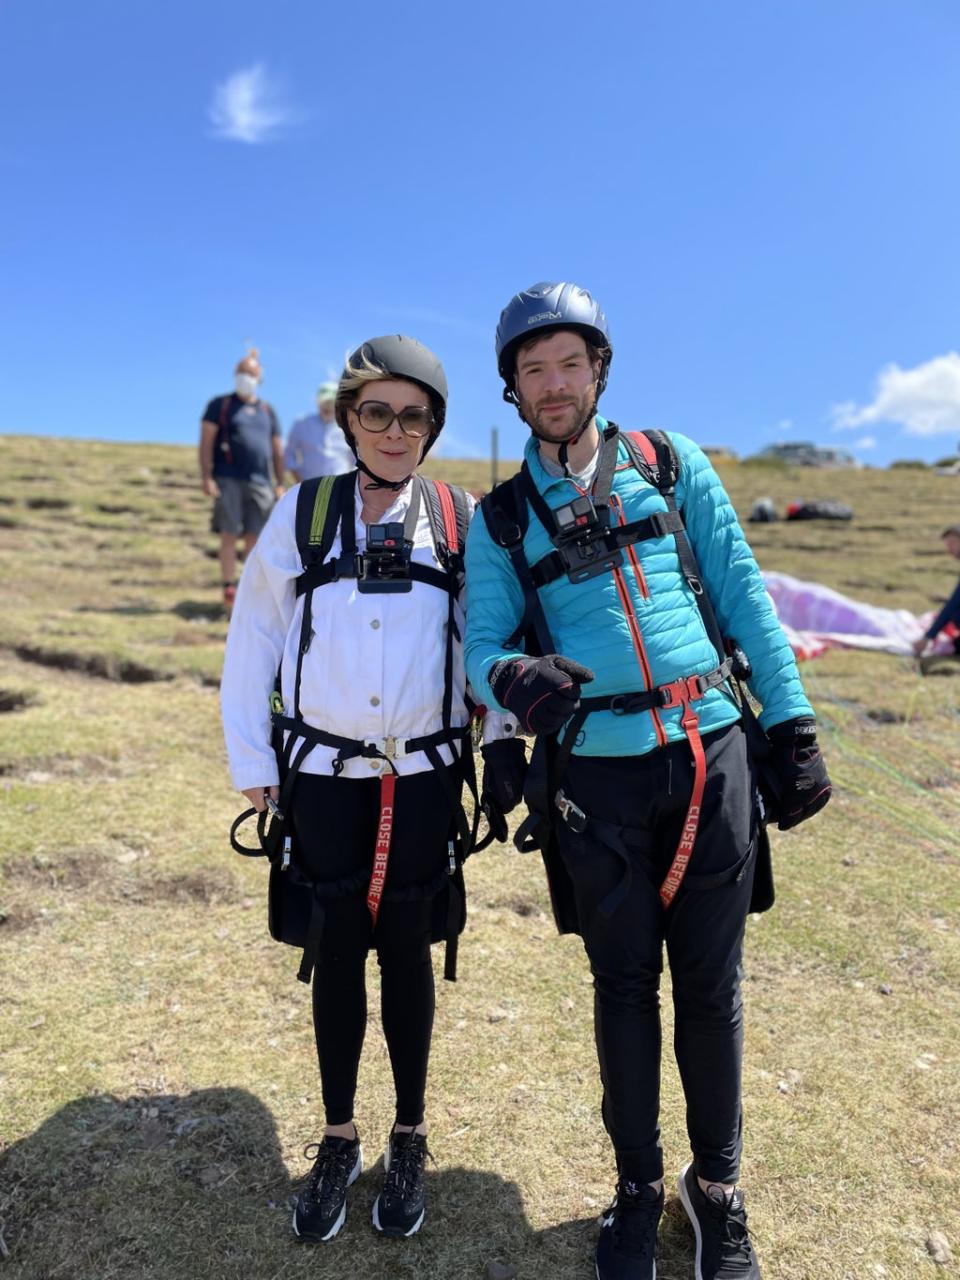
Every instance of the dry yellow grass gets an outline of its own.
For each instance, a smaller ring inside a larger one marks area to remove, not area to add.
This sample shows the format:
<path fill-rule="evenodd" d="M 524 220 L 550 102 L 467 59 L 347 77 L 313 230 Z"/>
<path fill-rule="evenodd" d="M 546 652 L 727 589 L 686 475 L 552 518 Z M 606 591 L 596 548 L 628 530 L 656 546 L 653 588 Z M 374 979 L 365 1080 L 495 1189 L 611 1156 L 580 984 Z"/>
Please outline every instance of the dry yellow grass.
<path fill-rule="evenodd" d="M 510 1262 L 524 1280 L 577 1280 L 591 1276 L 596 1217 L 612 1189 L 612 1160 L 599 1120 L 589 981 L 579 942 L 555 936 L 538 862 L 497 847 L 469 863 L 470 917 L 457 985 L 441 984 L 430 1092 L 431 1143 L 437 1158 L 425 1231 L 405 1244 L 374 1239 L 368 1217 L 378 1172 L 365 1173 L 351 1194 L 348 1227 L 329 1248 L 298 1248 L 289 1230 L 287 1201 L 322 1119 L 306 988 L 295 981 L 296 955 L 266 937 L 263 866 L 230 853 L 225 832 L 240 803 L 227 782 L 214 685 L 225 629 L 216 598 L 217 573 L 189 450 L 0 439 L 0 689 L 24 706 L 0 715 L 0 1142 L 0 1224 L 10 1254 L 1 1271 L 15 1280 L 216 1280 L 310 1276 L 482 1280 L 488 1261 Z M 748 927 L 745 1186 L 766 1280 L 912 1280 L 958 1273 L 931 1261 L 925 1241 L 940 1229 L 960 1255 L 960 1086 L 958 1082 L 960 682 L 949 664 L 921 684 L 908 664 L 888 658 L 835 653 L 805 668 L 838 794 L 819 821 L 776 840 L 779 906 Z M 955 511 L 953 482 L 913 472 L 843 476 L 859 518 L 851 528 L 762 526 L 750 531 L 763 563 L 830 582 L 847 592 L 921 609 L 953 583 L 935 536 Z M 391 1090 L 385 1048 L 373 1015 L 362 1065 L 358 1121 L 371 1164 L 390 1124 Z M 781 501 L 826 492 L 828 476 L 728 468 L 723 475 L 742 510 L 766 491 Z M 673 1196 L 661 1232 L 659 1280 L 692 1275 L 692 1240 Z M 662 1121 L 669 1170 L 685 1160 L 682 1095 L 667 1054 Z"/>

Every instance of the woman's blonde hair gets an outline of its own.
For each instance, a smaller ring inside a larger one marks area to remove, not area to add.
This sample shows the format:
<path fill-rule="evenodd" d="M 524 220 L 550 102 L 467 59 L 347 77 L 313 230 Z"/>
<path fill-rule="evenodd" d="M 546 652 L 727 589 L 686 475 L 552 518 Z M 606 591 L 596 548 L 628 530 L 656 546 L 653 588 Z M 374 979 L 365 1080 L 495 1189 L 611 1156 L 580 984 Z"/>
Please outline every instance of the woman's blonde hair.
<path fill-rule="evenodd" d="M 369 358 L 362 346 L 345 360 L 345 367 L 338 386 L 335 403 L 335 412 L 337 421 L 350 442 L 352 433 L 348 429 L 347 411 L 355 404 L 358 394 L 363 387 L 372 382 L 385 380 L 395 376 Z"/>

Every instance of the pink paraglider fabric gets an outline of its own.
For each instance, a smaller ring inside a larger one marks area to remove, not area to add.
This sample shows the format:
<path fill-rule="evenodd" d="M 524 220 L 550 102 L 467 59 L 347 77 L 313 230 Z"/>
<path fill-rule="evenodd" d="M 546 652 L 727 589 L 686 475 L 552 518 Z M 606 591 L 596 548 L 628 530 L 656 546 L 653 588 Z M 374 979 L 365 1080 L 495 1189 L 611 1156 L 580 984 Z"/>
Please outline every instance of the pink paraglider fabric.
<path fill-rule="evenodd" d="M 890 609 L 855 601 L 822 584 L 804 581 L 779 572 L 763 572 L 764 582 L 795 655 L 800 660 L 816 657 L 830 648 L 851 648 L 885 652 L 901 656 L 912 656 L 912 643 L 924 633 L 934 616 L 932 611 L 920 616 L 901 609 Z M 953 653 L 953 640 L 942 633 L 934 643 L 932 653 Z"/>

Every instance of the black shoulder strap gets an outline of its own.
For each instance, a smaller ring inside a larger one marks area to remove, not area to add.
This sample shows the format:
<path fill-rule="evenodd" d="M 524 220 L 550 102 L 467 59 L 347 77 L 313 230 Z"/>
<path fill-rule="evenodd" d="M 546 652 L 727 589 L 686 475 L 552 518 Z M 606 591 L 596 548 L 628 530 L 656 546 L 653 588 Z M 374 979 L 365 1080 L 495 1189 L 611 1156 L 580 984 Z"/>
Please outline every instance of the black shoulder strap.
<path fill-rule="evenodd" d="M 298 594 L 304 594 L 304 600 L 294 686 L 294 718 L 300 718 L 299 701 L 303 659 L 312 641 L 312 601 L 313 589 L 311 569 L 322 565 L 333 544 L 338 525 L 341 525 L 341 557 L 354 557 L 356 552 L 354 513 L 354 494 L 357 471 L 340 475 L 319 477 L 302 482 L 297 498 L 295 533 L 298 549 L 305 572 L 298 584 Z"/>
<path fill-rule="evenodd" d="M 218 421 L 220 432 L 224 432 L 227 427 L 227 420 L 229 409 L 233 399 L 233 393 L 221 397 Z"/>
<path fill-rule="evenodd" d="M 480 508 L 490 537 L 498 545 L 505 549 L 514 542 L 522 541 L 528 526 L 529 514 L 522 488 L 521 476 L 518 472 L 508 480 L 502 482 L 482 498 Z"/>
<path fill-rule="evenodd" d="M 486 526 L 492 540 L 507 552 L 523 592 L 524 610 L 517 628 L 504 642 L 506 648 L 515 648 L 522 640 L 526 653 L 544 655 L 555 652 L 555 647 L 523 547 L 523 541 L 530 520 L 523 476 L 521 472 L 497 486 L 482 499 L 480 506 Z"/>
<path fill-rule="evenodd" d="M 302 564 L 307 568 L 324 560 L 331 548 L 344 512 L 345 499 L 349 501 L 352 526 L 352 512 L 356 471 L 341 475 L 316 477 L 302 482 L 298 491 L 296 517 L 296 541 Z"/>
<path fill-rule="evenodd" d="M 675 489 L 680 472 L 680 461 L 672 442 L 666 432 L 658 430 L 624 433 L 623 439 L 634 466 L 663 496 L 669 511 L 678 512 Z M 721 665 L 726 658 L 725 645 L 711 600 L 703 584 L 695 554 L 682 522 L 681 527 L 673 532 L 677 554 L 683 575 L 695 597 L 706 632 L 718 655 L 718 661 Z"/>
<path fill-rule="evenodd" d="M 218 428 L 215 443 L 215 453 L 222 453 L 227 461 L 231 461 L 229 426 L 229 418 L 234 398 L 234 393 L 229 393 L 220 398 L 220 405 L 218 415 Z"/>
<path fill-rule="evenodd" d="M 591 491 L 596 507 L 603 512 L 609 508 L 609 499 L 617 463 L 619 430 L 615 424 L 609 422 L 603 432 L 600 444 L 600 455 Z M 525 460 L 521 468 L 522 487 L 530 506 L 552 540 L 556 531 L 555 517 L 535 483 Z M 605 525 L 608 520 L 603 516 Z"/>

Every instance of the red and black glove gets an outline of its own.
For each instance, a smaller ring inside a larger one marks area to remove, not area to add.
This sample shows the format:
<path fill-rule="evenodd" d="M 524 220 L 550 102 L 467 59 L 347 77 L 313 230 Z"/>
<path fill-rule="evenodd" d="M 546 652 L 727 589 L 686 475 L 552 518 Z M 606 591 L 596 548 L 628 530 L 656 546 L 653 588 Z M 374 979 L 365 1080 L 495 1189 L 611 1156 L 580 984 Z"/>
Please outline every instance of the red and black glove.
<path fill-rule="evenodd" d="M 491 688 L 499 704 L 515 715 L 525 730 L 535 734 L 556 732 L 578 707 L 581 685 L 594 679 L 593 671 L 559 654 L 536 658 L 503 659 L 492 668 L 488 677 Z"/>
<path fill-rule="evenodd" d="M 776 812 L 778 830 L 785 831 L 812 817 L 828 803 L 832 793 L 832 786 L 816 738 L 816 724 L 809 716 L 779 723 L 766 731 L 771 745 L 771 754 L 767 762 L 777 781 Z"/>

